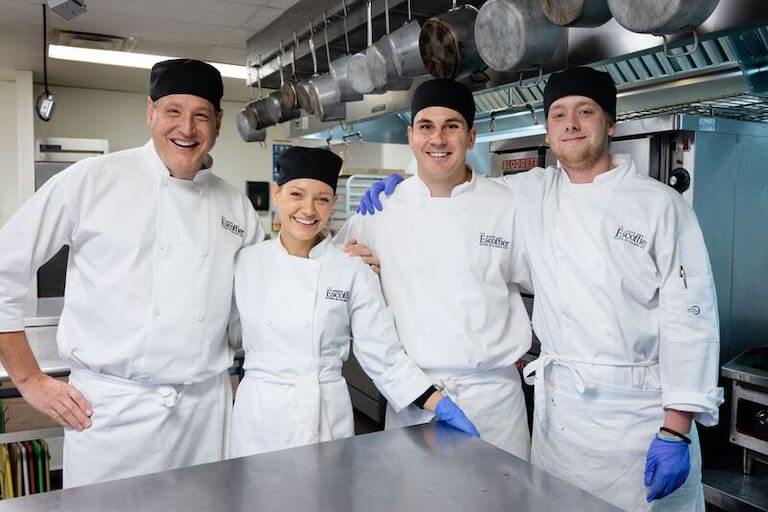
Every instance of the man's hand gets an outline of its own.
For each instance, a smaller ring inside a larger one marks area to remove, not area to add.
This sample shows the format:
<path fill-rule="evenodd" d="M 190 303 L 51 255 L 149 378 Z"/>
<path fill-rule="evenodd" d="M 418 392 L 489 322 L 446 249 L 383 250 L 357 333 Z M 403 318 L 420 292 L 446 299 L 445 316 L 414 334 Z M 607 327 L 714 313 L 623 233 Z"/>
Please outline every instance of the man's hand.
<path fill-rule="evenodd" d="M 383 206 L 379 198 L 380 193 L 384 191 L 387 196 L 391 196 L 398 184 L 405 179 L 399 174 L 391 174 L 386 178 L 373 183 L 362 195 L 356 213 L 364 215 L 369 214 L 373 215 L 376 210 L 383 211 Z"/>
<path fill-rule="evenodd" d="M 372 270 L 378 274 L 380 271 L 380 261 L 373 253 L 369 247 L 364 244 L 360 243 L 353 239 L 346 243 L 344 250 L 348 255 L 355 257 L 361 257 L 363 261 L 370 266 Z"/>
<path fill-rule="evenodd" d="M 91 426 L 92 407 L 85 397 L 74 387 L 40 372 L 30 377 L 17 386 L 26 402 L 39 411 L 45 414 L 62 426 L 81 431 Z"/>

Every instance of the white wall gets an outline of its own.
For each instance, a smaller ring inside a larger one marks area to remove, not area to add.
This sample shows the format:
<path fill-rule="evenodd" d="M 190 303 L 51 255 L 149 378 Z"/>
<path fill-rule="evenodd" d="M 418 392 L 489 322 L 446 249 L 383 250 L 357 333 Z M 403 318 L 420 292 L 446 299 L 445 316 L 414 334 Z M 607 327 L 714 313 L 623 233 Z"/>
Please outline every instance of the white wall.
<path fill-rule="evenodd" d="M 0 81 L 0 115 L 3 119 L 0 123 L 0 167 L 0 226 L 4 225 L 18 208 L 20 203 L 19 195 L 17 147 L 17 131 L 16 94 L 16 82 Z"/>

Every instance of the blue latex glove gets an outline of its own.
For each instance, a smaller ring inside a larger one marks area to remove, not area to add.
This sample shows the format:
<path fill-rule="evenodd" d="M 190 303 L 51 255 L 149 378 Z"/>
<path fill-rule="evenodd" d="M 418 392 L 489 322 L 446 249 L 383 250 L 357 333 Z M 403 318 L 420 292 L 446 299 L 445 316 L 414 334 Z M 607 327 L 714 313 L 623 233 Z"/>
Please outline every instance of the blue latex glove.
<path fill-rule="evenodd" d="M 449 397 L 445 396 L 438 401 L 435 411 L 435 415 L 441 420 L 458 429 L 475 437 L 480 437 L 479 433 L 472 422 L 466 416 L 462 409 L 452 401 Z"/>
<path fill-rule="evenodd" d="M 379 198 L 380 193 L 384 191 L 387 196 L 391 196 L 398 184 L 405 179 L 399 174 L 392 174 L 383 180 L 378 181 L 372 184 L 366 192 L 362 194 L 357 210 L 357 213 L 364 215 L 367 213 L 374 214 L 376 209 L 383 212 L 383 206 Z"/>
<path fill-rule="evenodd" d="M 690 470 L 690 460 L 688 444 L 681 440 L 668 440 L 660 438 L 658 434 L 651 443 L 647 454 L 644 483 L 646 487 L 650 487 L 647 497 L 649 503 L 654 500 L 663 498 L 673 492 L 683 484 L 687 478 Z"/>

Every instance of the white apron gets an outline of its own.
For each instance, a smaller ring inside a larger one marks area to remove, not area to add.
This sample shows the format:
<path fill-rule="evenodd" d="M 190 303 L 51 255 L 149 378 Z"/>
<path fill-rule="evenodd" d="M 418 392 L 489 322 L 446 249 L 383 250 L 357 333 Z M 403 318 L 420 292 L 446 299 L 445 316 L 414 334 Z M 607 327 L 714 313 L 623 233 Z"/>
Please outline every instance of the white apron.
<path fill-rule="evenodd" d="M 350 397 L 345 379 L 341 375 L 342 360 L 337 358 L 318 358 L 305 361 L 260 357 L 255 368 L 247 370 L 244 381 L 239 386 L 233 416 L 232 442 L 231 457 L 238 457 L 354 436 L 354 424 Z"/>
<path fill-rule="evenodd" d="M 83 394 L 93 407 L 92 426 L 84 431 L 65 429 L 63 460 L 63 483 L 65 488 L 168 470 L 217 461 L 227 456 L 228 437 L 232 406 L 232 390 L 228 373 L 223 373 L 204 382 L 184 385 L 152 385 L 74 368 L 68 381 Z"/>
<path fill-rule="evenodd" d="M 530 441 L 524 397 L 517 368 L 513 367 L 464 375 L 438 375 L 434 372 L 427 372 L 428 376 L 433 379 L 434 385 L 453 400 L 465 413 L 480 433 L 482 439 L 526 461 L 530 460 Z M 427 423 L 435 418 L 433 413 L 411 405 L 397 414 L 391 406 L 387 406 L 386 421 L 386 429 Z"/>
<path fill-rule="evenodd" d="M 690 448 L 691 468 L 687 481 L 671 495 L 648 504 L 646 498 L 648 490 L 644 484 L 644 471 L 647 451 L 664 418 L 660 388 L 649 383 L 636 387 L 625 387 L 595 381 L 590 375 L 609 374 L 613 372 L 630 372 L 634 369 L 653 370 L 654 362 L 613 366 L 582 363 L 557 355 L 544 354 L 529 365 L 524 370 L 526 382 L 535 386 L 535 407 L 531 461 L 535 465 L 627 511 L 680 512 L 704 512 L 703 490 L 701 484 L 701 458 L 696 426 L 692 423 Z"/>

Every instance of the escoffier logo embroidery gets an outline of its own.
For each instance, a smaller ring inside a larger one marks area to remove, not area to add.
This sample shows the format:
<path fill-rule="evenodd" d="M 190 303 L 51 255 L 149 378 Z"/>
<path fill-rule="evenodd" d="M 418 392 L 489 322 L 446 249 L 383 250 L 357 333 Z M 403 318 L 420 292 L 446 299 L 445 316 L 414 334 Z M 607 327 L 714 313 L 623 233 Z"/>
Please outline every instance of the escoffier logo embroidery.
<path fill-rule="evenodd" d="M 328 288 L 326 291 L 326 299 L 339 301 L 346 302 L 350 302 L 351 292 L 346 290 L 340 290 Z"/>
<path fill-rule="evenodd" d="M 508 249 L 510 244 L 509 241 L 499 236 L 481 233 L 480 236 L 479 245 L 504 249 Z"/>
<path fill-rule="evenodd" d="M 626 242 L 638 247 L 643 248 L 647 247 L 647 241 L 645 237 L 640 233 L 626 229 L 624 225 L 619 225 L 613 237 L 614 239 Z"/>
<path fill-rule="evenodd" d="M 221 217 L 221 227 L 241 237 L 244 237 L 244 230 L 239 226 L 222 216 Z"/>

